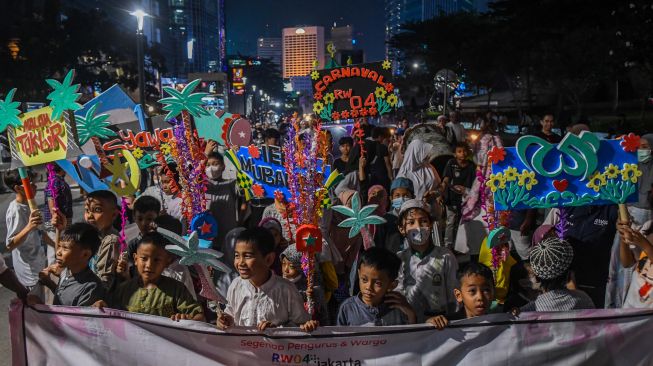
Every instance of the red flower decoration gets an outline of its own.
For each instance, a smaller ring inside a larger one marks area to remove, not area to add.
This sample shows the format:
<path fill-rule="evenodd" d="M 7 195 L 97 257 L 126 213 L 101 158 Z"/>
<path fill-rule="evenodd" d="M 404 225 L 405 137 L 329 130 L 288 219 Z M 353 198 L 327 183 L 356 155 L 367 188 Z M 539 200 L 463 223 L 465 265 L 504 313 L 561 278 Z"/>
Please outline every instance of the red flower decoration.
<path fill-rule="evenodd" d="M 259 184 L 254 184 L 252 187 L 252 191 L 255 197 L 264 197 L 265 193 L 265 191 L 263 187 Z"/>
<path fill-rule="evenodd" d="M 322 100 L 323 97 L 322 92 L 318 91 L 319 92 L 314 93 L 314 99 L 317 100 Z"/>
<path fill-rule="evenodd" d="M 257 146 L 253 145 L 250 145 L 248 148 L 248 152 L 250 156 L 256 159 L 258 159 L 260 156 L 260 152 Z"/>
<path fill-rule="evenodd" d="M 372 108 L 369 108 L 368 112 L 370 116 L 376 116 L 378 114 L 378 110 L 374 107 L 370 107 Z"/>
<path fill-rule="evenodd" d="M 368 109 L 366 108 L 362 108 L 360 111 L 360 116 L 364 117 L 368 115 Z"/>
<path fill-rule="evenodd" d="M 336 111 L 337 112 L 333 112 L 331 116 L 332 118 L 332 120 L 339 120 L 340 118 L 340 113 Z"/>
<path fill-rule="evenodd" d="M 359 111 L 357 110 L 351 110 L 351 117 L 353 118 L 357 118 L 359 115 Z"/>
<path fill-rule="evenodd" d="M 391 83 L 386 83 L 385 85 L 385 89 L 388 93 L 392 93 L 394 90 L 394 85 Z"/>
<path fill-rule="evenodd" d="M 622 142 L 621 140 L 620 144 L 624 151 L 629 152 L 636 152 L 638 149 L 640 145 L 640 138 L 639 136 L 634 134 L 635 133 L 629 133 L 629 134 L 622 137 Z"/>
<path fill-rule="evenodd" d="M 495 146 L 488 153 L 488 161 L 493 162 L 491 163 L 496 164 L 499 162 L 504 160 L 506 155 L 506 152 L 504 148 Z"/>
<path fill-rule="evenodd" d="M 348 119 L 350 116 L 349 112 L 346 110 L 341 112 L 340 117 L 343 119 Z"/>

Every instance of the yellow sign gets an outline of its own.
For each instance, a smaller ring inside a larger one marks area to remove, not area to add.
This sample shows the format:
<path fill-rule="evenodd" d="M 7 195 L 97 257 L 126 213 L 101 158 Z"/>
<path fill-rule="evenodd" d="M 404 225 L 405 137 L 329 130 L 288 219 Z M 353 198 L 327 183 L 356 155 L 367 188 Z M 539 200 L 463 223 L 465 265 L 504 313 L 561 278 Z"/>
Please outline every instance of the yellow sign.
<path fill-rule="evenodd" d="M 65 159 L 67 155 L 68 136 L 65 119 L 61 118 L 55 121 L 51 121 L 50 117 L 52 110 L 51 106 L 40 109 L 23 114 L 21 118 L 22 126 L 14 128 L 13 134 L 9 134 L 10 139 L 13 138 L 12 145 L 18 157 L 25 166 L 32 166 Z"/>

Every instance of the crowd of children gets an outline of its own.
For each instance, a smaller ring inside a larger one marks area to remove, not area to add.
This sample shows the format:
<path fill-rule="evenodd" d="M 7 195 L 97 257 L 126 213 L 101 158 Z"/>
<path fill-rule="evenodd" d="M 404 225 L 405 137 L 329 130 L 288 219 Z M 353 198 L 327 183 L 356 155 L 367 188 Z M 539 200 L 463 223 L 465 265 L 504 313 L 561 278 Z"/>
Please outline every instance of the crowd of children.
<path fill-rule="evenodd" d="M 481 254 L 463 255 L 456 243 L 468 220 L 464 216 L 465 206 L 472 207 L 478 197 L 477 170 L 486 168 L 487 160 L 479 159 L 463 140 L 450 147 L 453 155 L 440 174 L 430 155 L 434 145 L 416 138 L 403 141 L 401 133 L 391 136 L 386 128 L 376 127 L 365 142 L 366 157 L 351 137 L 338 140 L 341 156 L 331 164 L 346 176 L 334 192 L 335 203 L 348 206 L 357 191 L 366 202 L 378 204 L 375 213 L 385 218 L 387 223 L 370 228 L 374 243 L 366 250 L 360 237 L 351 238 L 337 224 L 344 219 L 334 212 L 323 216 L 320 225 L 324 239 L 313 283 L 310 289 L 294 239 L 295 223 L 289 221 L 284 203 L 278 198 L 257 217 L 242 196 L 234 179 L 224 179 L 225 160 L 214 142 L 209 142 L 206 154 L 207 206 L 221 228 L 211 247 L 224 253 L 223 262 L 233 273 L 212 270 L 213 283 L 226 302 L 213 306 L 199 294 L 201 290 L 196 269 L 179 264 L 179 258 L 165 249 L 170 242 L 157 230 L 161 228 L 183 235 L 188 227 L 181 214 L 181 198 L 170 187 L 177 174 L 174 164 L 154 175 L 157 183 L 143 191 L 129 207 L 131 220 L 139 233 L 130 237 L 123 253 L 116 224 L 120 211 L 118 198 L 110 191 L 100 190 L 84 194 L 84 217 L 73 217 L 69 209 L 56 202 L 49 207 L 51 231 L 45 231 L 40 211 L 30 211 L 22 182 L 16 170 L 5 173 L 4 182 L 16 194 L 7 211 L 7 249 L 12 251 L 13 271 L 7 269 L 0 256 L 0 281 L 31 304 L 50 303 L 55 305 L 104 307 L 166 317 L 177 321 L 185 319 L 211 322 L 224 331 L 235 326 L 251 326 L 263 330 L 270 327 L 297 326 L 308 332 L 320 326 L 380 326 L 426 323 L 442 329 L 452 320 L 482 316 L 492 312 L 563 311 L 601 307 L 593 293 L 579 286 L 574 273 L 588 250 L 557 236 L 551 225 L 537 229 L 526 249 L 515 247 L 515 231 L 502 243 L 511 254 L 501 269 Z M 619 222 L 616 243 L 619 269 L 631 269 L 628 285 L 621 289 L 624 307 L 652 307 L 651 223 Z M 651 175 L 650 147 L 642 146 L 640 166 L 647 178 Z M 497 137 L 489 126 L 480 141 L 495 141 Z M 403 162 L 394 172 L 391 163 L 397 154 L 403 155 Z M 55 261 L 48 263 L 46 247 L 54 249 Z M 307 299 L 314 301 L 312 316 L 307 311 Z M 649 201 L 650 183 L 644 195 Z M 572 214 L 568 224 L 574 226 Z"/>

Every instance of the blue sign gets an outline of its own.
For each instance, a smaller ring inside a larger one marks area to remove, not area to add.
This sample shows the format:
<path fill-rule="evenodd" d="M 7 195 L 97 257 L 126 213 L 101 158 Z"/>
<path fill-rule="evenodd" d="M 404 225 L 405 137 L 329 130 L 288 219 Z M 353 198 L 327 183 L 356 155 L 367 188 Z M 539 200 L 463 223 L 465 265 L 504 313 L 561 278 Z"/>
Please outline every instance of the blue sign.
<path fill-rule="evenodd" d="M 240 147 L 236 155 L 241 166 L 242 172 L 247 173 L 253 181 L 251 188 L 254 196 L 258 198 L 264 197 L 273 198 L 276 191 L 282 192 L 287 201 L 291 196 L 288 187 L 288 181 L 286 172 L 283 161 L 282 147 L 263 145 L 259 147 L 254 146 Z M 325 180 L 329 175 L 331 171 L 331 167 L 327 164 L 324 174 Z M 321 169 L 322 161 L 318 160 L 318 169 Z M 306 173 L 301 171 L 296 174 L 301 174 Z"/>
<path fill-rule="evenodd" d="M 618 204 L 636 201 L 638 197 L 637 182 L 642 173 L 638 169 L 636 151 L 639 139 L 636 135 L 630 135 L 621 140 L 600 140 L 592 133 L 585 131 L 579 135 L 567 134 L 559 144 L 552 144 L 536 136 L 523 136 L 517 142 L 515 148 L 493 148 L 488 154 L 488 161 L 492 163 L 492 173 L 486 181 L 486 185 L 493 193 L 495 210 L 511 210 L 593 205 Z"/>

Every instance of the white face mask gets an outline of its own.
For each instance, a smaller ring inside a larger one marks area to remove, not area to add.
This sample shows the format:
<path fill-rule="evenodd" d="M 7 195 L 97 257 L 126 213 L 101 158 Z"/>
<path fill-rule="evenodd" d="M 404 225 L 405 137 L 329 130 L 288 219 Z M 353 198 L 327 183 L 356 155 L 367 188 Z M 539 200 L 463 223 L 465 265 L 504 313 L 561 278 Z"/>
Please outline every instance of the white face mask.
<path fill-rule="evenodd" d="M 419 228 L 409 229 L 406 234 L 406 237 L 410 244 L 417 246 L 422 246 L 428 244 L 430 237 L 430 232 L 431 234 L 430 228 L 425 228 L 421 227 Z"/>
<path fill-rule="evenodd" d="M 220 179 L 222 177 L 223 169 L 219 167 L 215 166 L 207 166 L 205 170 L 205 172 L 208 178 L 214 180 Z"/>

